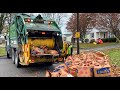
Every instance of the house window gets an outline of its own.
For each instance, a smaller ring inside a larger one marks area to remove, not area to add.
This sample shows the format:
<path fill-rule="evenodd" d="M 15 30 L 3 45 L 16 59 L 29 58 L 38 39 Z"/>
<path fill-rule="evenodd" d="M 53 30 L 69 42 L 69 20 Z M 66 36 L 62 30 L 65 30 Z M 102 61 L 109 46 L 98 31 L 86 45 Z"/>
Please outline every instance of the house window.
<path fill-rule="evenodd" d="M 94 38 L 94 33 L 92 33 L 91 36 L 91 38 Z"/>

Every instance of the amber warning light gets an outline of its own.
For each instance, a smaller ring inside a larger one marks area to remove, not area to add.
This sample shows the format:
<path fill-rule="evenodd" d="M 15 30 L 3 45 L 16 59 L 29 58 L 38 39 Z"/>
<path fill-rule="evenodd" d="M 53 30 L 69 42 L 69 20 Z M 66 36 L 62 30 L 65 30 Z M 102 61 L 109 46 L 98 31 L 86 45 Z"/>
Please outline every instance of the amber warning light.
<path fill-rule="evenodd" d="M 42 34 L 45 34 L 45 32 L 42 32 Z"/>
<path fill-rule="evenodd" d="M 26 18 L 25 21 L 26 22 L 30 23 L 31 21 L 31 19 L 30 18 Z"/>

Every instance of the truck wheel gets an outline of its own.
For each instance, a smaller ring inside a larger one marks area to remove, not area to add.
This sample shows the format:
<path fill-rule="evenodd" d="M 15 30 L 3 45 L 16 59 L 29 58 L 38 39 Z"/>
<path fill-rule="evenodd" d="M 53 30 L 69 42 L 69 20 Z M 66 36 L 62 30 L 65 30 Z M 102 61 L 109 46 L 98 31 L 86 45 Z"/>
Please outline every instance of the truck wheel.
<path fill-rule="evenodd" d="M 7 58 L 10 58 L 10 55 L 7 50 Z"/>
<path fill-rule="evenodd" d="M 15 53 L 13 52 L 15 52 L 13 48 L 12 50 L 12 60 L 14 65 L 15 63 Z"/>
<path fill-rule="evenodd" d="M 51 66 L 53 63 L 54 62 L 47 62 L 47 65 Z"/>
<path fill-rule="evenodd" d="M 15 64 L 18 69 L 20 67 L 20 63 L 18 62 L 20 62 L 19 58 L 18 53 L 19 52 L 15 51 Z"/>

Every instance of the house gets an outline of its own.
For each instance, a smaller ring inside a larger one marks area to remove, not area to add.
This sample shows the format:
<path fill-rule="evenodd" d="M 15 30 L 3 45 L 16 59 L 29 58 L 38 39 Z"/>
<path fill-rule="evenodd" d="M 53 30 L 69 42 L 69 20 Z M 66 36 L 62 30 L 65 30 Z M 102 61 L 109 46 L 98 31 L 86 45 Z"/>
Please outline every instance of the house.
<path fill-rule="evenodd" d="M 67 31 L 69 32 L 64 32 L 62 35 L 63 40 L 68 41 L 66 42 L 71 42 L 72 36 L 73 36 L 72 32 Z"/>
<path fill-rule="evenodd" d="M 85 36 L 85 39 L 89 39 L 89 43 L 93 38 L 96 42 L 98 38 L 102 38 L 100 39 L 107 38 L 111 38 L 115 36 L 112 34 L 107 30 L 103 28 L 88 28 Z M 72 41 L 73 34 L 71 33 L 73 32 L 65 32 L 62 34 L 63 40 L 70 42 Z M 77 41 L 75 38 L 75 43 Z M 79 41 L 80 43 L 82 42 L 80 41 Z"/>
<path fill-rule="evenodd" d="M 86 35 L 86 39 L 89 39 L 90 42 L 93 38 L 95 41 L 99 38 L 103 39 L 104 38 L 109 38 L 114 37 L 112 34 L 105 29 L 103 28 L 89 28 L 87 31 L 85 37 Z"/>

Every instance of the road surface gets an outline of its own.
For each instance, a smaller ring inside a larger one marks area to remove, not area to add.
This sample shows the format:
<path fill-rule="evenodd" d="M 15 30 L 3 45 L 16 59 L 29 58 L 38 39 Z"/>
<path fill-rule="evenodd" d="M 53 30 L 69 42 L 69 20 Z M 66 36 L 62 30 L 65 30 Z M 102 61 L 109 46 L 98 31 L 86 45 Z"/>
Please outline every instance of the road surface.
<path fill-rule="evenodd" d="M 38 65 L 34 64 L 36 65 L 26 66 L 23 67 L 23 66 L 20 68 L 16 68 L 11 59 L 7 59 L 7 57 L 6 56 L 0 57 L 0 77 L 45 77 L 45 72 L 47 67 L 48 70 L 52 70 L 58 65 L 62 63 L 54 64 L 51 66 L 46 66 L 45 64 L 41 64 L 40 66 L 40 64 Z"/>

